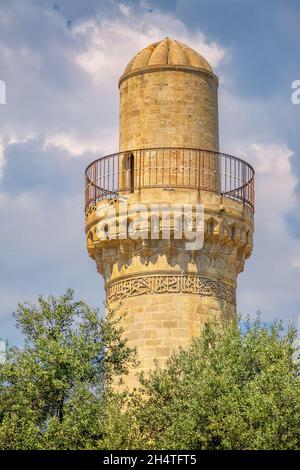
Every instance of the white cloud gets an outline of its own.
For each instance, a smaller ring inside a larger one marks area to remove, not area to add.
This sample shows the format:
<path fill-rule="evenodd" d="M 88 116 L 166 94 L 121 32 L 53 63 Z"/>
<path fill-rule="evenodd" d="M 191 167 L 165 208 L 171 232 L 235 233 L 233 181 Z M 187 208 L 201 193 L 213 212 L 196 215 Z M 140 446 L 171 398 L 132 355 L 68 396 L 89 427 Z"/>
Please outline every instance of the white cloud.
<path fill-rule="evenodd" d="M 119 3 L 119 9 L 122 14 L 127 17 L 129 17 L 131 13 L 131 9 L 129 5 L 126 5 L 121 3 L 120 5 Z"/>
<path fill-rule="evenodd" d="M 245 143 L 236 145 L 253 165 L 256 171 L 255 184 L 256 191 L 255 204 L 255 226 L 254 249 L 252 256 L 246 263 L 245 271 L 241 277 L 239 296 L 239 308 L 243 313 L 254 314 L 257 310 L 261 310 L 266 320 L 275 316 L 287 319 L 295 318 L 300 309 L 300 293 L 297 287 L 299 281 L 300 253 L 300 242 L 293 238 L 289 232 L 286 219 L 287 215 L 298 207 L 298 203 L 295 191 L 297 180 L 292 170 L 291 161 L 294 153 L 285 143 L 276 142 Z"/>
<path fill-rule="evenodd" d="M 294 124 L 288 108 L 290 102 L 281 96 L 243 97 L 235 91 L 234 80 L 230 79 L 220 89 L 220 116 L 221 146 L 222 150 L 242 158 L 252 164 L 256 172 L 255 181 L 255 226 L 253 255 L 246 262 L 244 272 L 238 277 L 238 308 L 241 313 L 253 315 L 260 309 L 265 319 L 280 318 L 296 318 L 300 310 L 300 271 L 297 266 L 300 258 L 300 242 L 292 236 L 288 222 L 288 216 L 299 211 L 299 199 L 296 192 L 296 187 L 299 180 L 294 168 L 295 151 L 282 135 L 282 121 L 287 129 L 291 128 Z M 234 63 L 229 72 L 234 76 Z"/>
<path fill-rule="evenodd" d="M 265 177 L 269 175 L 273 178 L 276 176 L 277 179 L 281 177 L 283 181 L 287 176 L 289 180 L 288 182 L 292 184 L 292 191 L 295 189 L 296 179 L 291 173 L 290 158 L 294 153 L 285 145 L 272 143 L 268 143 L 266 144 L 252 144 L 252 148 L 254 152 L 255 161 L 256 167 L 256 172 L 259 174 L 265 174 Z"/>
<path fill-rule="evenodd" d="M 214 68 L 218 68 L 228 56 L 228 52 L 217 43 L 208 41 L 200 30 L 193 32 L 187 29 L 183 22 L 173 15 L 156 11 L 150 13 L 136 14 L 127 6 L 120 4 L 121 16 L 109 19 L 100 16 L 80 23 L 73 30 L 74 34 L 87 43 L 86 50 L 77 56 L 75 60 L 86 72 L 90 74 L 95 82 L 106 86 L 117 85 L 118 78 L 122 73 L 130 59 L 145 47 L 168 36 L 186 43 L 203 55 Z"/>
<path fill-rule="evenodd" d="M 293 255 L 290 260 L 291 267 L 299 271 L 295 274 L 299 277 L 300 277 L 300 244 L 299 240 L 297 244 L 295 244 L 295 249 L 293 253 Z M 299 332 L 300 334 L 300 329 Z"/>
<path fill-rule="evenodd" d="M 3 173 L 5 171 L 6 161 L 5 154 L 9 146 L 18 143 L 25 143 L 29 141 L 31 139 L 36 138 L 36 134 L 32 132 L 27 133 L 23 132 L 16 134 L 14 130 L 10 128 L 8 132 L 7 130 L 1 137 L 1 133 L 0 136 L 0 180 Z"/>
<path fill-rule="evenodd" d="M 0 49 L 0 59 L 10 77 L 8 85 L 12 98 L 1 118 L 0 145 L 0 173 L 5 164 L 5 152 L 11 143 L 24 142 L 40 135 L 45 141 L 45 149 L 51 145 L 57 148 L 64 149 L 73 156 L 81 156 L 84 152 L 97 153 L 111 153 L 118 150 L 117 108 L 118 98 L 118 79 L 129 60 L 138 52 L 150 43 L 169 35 L 181 40 L 202 53 L 214 67 L 218 67 L 228 56 L 227 51 L 215 42 L 209 42 L 201 31 L 190 32 L 183 23 L 174 15 L 158 11 L 138 10 L 137 14 L 129 5 L 120 3 L 118 7 L 119 12 L 112 17 L 100 15 L 88 20 L 78 21 L 74 27 L 67 30 L 62 21 L 57 21 L 57 14 L 44 14 L 44 27 L 49 33 L 48 41 L 41 50 L 38 44 L 33 42 L 27 43 L 23 41 L 12 46 L 9 40 L 2 42 Z M 6 12 L 10 20 L 8 26 L 18 31 L 23 11 L 14 10 L 14 16 Z M 59 56 L 53 65 L 53 51 L 57 46 L 60 37 Z M 31 5 L 31 19 L 38 13 Z M 56 77 L 62 77 L 62 82 L 58 81 Z"/>
<path fill-rule="evenodd" d="M 53 146 L 59 149 L 65 150 L 70 154 L 77 157 L 81 155 L 85 152 L 98 152 L 101 144 L 100 141 L 96 142 L 92 142 L 88 140 L 79 139 L 77 136 L 73 136 L 70 134 L 54 134 L 46 137 L 44 144 L 44 148 L 46 149 L 49 147 Z"/>
<path fill-rule="evenodd" d="M 5 164 L 5 147 L 2 139 L 0 136 L 0 176 L 1 176 L 3 168 Z"/>
<path fill-rule="evenodd" d="M 297 201 L 295 192 L 297 180 L 292 171 L 291 164 L 291 158 L 294 154 L 292 150 L 284 143 L 268 142 L 262 143 L 254 143 L 241 146 L 241 153 L 246 155 L 254 166 L 256 173 L 256 180 L 255 184 L 256 190 L 256 224 L 259 230 L 262 230 L 271 237 L 276 236 L 276 231 L 279 232 L 286 230 L 284 218 L 289 211 L 296 210 L 296 203 Z"/>

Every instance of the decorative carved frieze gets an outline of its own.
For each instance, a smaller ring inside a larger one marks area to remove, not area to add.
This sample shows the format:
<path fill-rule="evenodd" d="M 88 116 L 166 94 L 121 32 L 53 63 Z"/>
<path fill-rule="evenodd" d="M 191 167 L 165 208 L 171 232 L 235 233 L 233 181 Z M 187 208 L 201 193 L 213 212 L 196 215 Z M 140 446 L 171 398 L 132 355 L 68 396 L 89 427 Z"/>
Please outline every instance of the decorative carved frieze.
<path fill-rule="evenodd" d="M 131 276 L 124 279 L 108 283 L 106 287 L 107 301 L 112 302 L 119 301 L 127 297 L 137 296 L 151 294 L 160 294 L 169 293 L 174 294 L 178 293 L 214 297 L 225 301 L 232 304 L 236 303 L 235 288 L 221 281 L 207 278 L 196 275 L 166 274 L 146 274 L 148 275 Z"/>

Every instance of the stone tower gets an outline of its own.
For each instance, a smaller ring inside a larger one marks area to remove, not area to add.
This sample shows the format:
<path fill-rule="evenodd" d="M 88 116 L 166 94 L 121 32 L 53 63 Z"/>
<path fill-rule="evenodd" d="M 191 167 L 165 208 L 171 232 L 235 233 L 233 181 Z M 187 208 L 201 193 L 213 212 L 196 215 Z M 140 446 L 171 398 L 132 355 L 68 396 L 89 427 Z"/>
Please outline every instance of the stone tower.
<path fill-rule="evenodd" d="M 230 316 L 236 312 L 237 274 L 243 271 L 245 259 L 250 256 L 253 244 L 254 174 L 252 167 L 242 160 L 219 152 L 217 78 L 207 61 L 195 51 L 176 40 L 166 38 L 145 48 L 130 61 L 119 81 L 120 95 L 120 148 L 118 153 L 103 157 L 90 164 L 86 171 L 86 229 L 88 253 L 95 261 L 100 274 L 104 277 L 107 303 L 128 313 L 123 321 L 124 333 L 130 345 L 137 348 L 139 370 L 146 371 L 154 367 L 154 358 L 163 367 L 174 348 L 188 344 L 193 336 L 199 333 L 201 326 L 213 317 Z M 204 243 L 200 248 L 188 249 L 186 237 L 175 237 L 175 217 L 168 219 L 170 238 L 163 237 L 164 207 L 182 208 L 184 205 L 204 207 Z M 130 237 L 128 226 L 137 221 L 142 212 L 149 224 L 138 235 Z M 127 379 L 127 385 L 132 386 L 136 383 L 135 372 L 131 371 Z M 152 234 L 149 228 L 155 219 L 156 227 Z"/>

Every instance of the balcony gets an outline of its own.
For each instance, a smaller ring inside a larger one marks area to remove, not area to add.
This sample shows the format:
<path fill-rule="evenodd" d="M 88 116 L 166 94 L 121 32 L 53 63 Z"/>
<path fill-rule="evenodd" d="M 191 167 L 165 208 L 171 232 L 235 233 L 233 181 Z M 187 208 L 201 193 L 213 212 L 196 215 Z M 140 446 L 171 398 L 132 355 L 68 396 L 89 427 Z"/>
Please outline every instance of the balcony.
<path fill-rule="evenodd" d="M 254 170 L 251 165 L 236 157 L 226 154 L 202 149 L 186 148 L 149 148 L 121 152 L 99 158 L 88 166 L 85 173 L 86 180 L 85 193 L 85 207 L 87 211 L 103 199 L 111 199 L 130 192 L 140 191 L 148 188 L 175 189 L 188 189 L 202 191 L 209 191 L 241 202 L 249 206 L 254 210 Z"/>

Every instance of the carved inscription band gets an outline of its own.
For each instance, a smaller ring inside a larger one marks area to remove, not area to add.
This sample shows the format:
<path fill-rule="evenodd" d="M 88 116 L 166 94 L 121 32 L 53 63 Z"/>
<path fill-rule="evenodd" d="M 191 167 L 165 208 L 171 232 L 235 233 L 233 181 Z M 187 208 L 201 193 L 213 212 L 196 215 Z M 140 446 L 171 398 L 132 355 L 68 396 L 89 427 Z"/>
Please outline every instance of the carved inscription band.
<path fill-rule="evenodd" d="M 130 277 L 116 282 L 109 283 L 106 290 L 108 302 L 120 301 L 123 298 L 150 294 L 177 293 L 190 294 L 214 297 L 217 299 L 221 299 L 233 304 L 236 304 L 236 298 L 235 289 L 231 286 L 223 282 L 195 275 L 186 275 L 177 274 L 173 275 L 159 275 L 137 276 Z"/>

